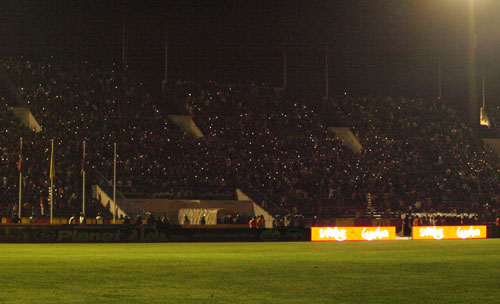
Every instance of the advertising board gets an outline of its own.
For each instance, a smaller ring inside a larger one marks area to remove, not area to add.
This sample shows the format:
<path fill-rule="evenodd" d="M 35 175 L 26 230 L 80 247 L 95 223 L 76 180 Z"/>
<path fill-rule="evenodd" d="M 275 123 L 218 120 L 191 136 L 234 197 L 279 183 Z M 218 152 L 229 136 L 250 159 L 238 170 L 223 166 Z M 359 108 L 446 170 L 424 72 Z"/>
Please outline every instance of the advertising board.
<path fill-rule="evenodd" d="M 396 232 L 396 228 L 393 226 L 385 226 L 383 227 L 311 227 L 311 241 L 366 241 L 389 240 L 395 240 Z"/>
<path fill-rule="evenodd" d="M 483 239 L 487 237 L 487 230 L 486 226 L 476 226 L 473 225 L 469 226 L 419 226 L 413 227 L 412 236 L 414 240 L 440 240 L 463 239 Z"/>

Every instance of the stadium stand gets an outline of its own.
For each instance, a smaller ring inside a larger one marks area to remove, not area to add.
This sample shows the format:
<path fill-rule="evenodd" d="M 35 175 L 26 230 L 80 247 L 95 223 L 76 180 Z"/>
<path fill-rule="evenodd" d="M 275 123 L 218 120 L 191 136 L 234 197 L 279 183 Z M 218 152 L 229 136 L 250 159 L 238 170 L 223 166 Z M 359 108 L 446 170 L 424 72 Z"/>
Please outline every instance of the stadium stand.
<path fill-rule="evenodd" d="M 408 212 L 413 207 L 428 211 L 452 210 L 465 211 L 480 211 L 481 206 L 498 206 L 498 190 L 499 176 L 498 155 L 485 145 L 473 130 L 469 128 L 452 109 L 436 101 L 393 99 L 346 98 L 333 103 L 338 113 L 344 121 L 348 121 L 364 147 L 366 156 L 376 164 L 383 182 L 371 187 L 372 200 L 376 206 L 383 206 L 388 201 L 401 201 L 398 207 Z"/>
<path fill-rule="evenodd" d="M 113 143 L 118 144 L 118 188 L 127 196 L 210 199 L 214 198 L 233 199 L 238 187 L 272 214 L 294 213 L 327 218 L 378 213 L 390 217 L 400 213 L 444 211 L 487 213 L 498 207 L 499 159 L 451 109 L 437 102 L 418 100 L 342 97 L 323 105 L 307 98 L 300 98 L 264 85 L 178 82 L 169 86 L 167 100 L 155 94 L 145 81 L 115 66 L 93 65 L 87 62 L 65 64 L 53 59 L 42 62 L 20 58 L 0 60 L 0 69 L 5 70 L 42 128 L 40 133 L 31 132 L 17 121 L 7 105 L 10 100 L 2 99 L 1 130 L 7 134 L 2 140 L 2 213 L 9 214 L 17 209 L 17 166 L 20 136 L 24 139 L 23 157 L 24 199 L 26 212 L 47 210 L 48 174 L 50 158 L 50 139 L 55 138 L 56 190 L 56 213 L 66 217 L 81 210 L 81 191 L 82 141 L 87 141 L 86 168 L 94 168 L 111 176 L 113 164 Z M 170 120 L 168 114 L 192 114 L 204 137 L 192 137 Z M 354 152 L 328 130 L 334 126 L 350 127 L 363 147 L 359 153 Z M 91 201 L 89 213 L 100 212 L 109 218 L 109 211 L 96 201 Z M 223 222 L 234 216 L 224 215 Z M 95 179 L 89 169 L 89 180 Z"/>

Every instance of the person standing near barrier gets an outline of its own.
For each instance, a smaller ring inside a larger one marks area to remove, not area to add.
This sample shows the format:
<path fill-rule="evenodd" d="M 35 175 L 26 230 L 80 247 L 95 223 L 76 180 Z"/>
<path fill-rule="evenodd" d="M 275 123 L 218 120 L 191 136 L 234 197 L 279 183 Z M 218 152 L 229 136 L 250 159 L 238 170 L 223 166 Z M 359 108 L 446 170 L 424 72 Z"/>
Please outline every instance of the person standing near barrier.
<path fill-rule="evenodd" d="M 153 214 L 151 212 L 147 212 L 146 215 L 146 223 L 149 225 L 154 225 L 156 221 Z"/>
<path fill-rule="evenodd" d="M 80 211 L 80 215 L 79 220 L 81 225 L 86 224 L 86 219 L 83 213 L 81 212 Z"/>
<path fill-rule="evenodd" d="M 275 215 L 275 216 L 272 223 L 273 228 L 277 228 L 278 227 L 278 223 L 279 215 Z"/>
<path fill-rule="evenodd" d="M 258 216 L 256 220 L 256 228 L 259 228 L 260 229 L 262 224 L 262 220 L 261 216 Z"/>
<path fill-rule="evenodd" d="M 184 221 L 183 225 L 190 225 L 190 221 L 187 215 L 184 216 Z"/>
<path fill-rule="evenodd" d="M 139 213 L 137 216 L 134 224 L 137 226 L 142 225 L 142 217 Z"/>
<path fill-rule="evenodd" d="M 249 222 L 249 228 L 253 229 L 256 228 L 257 224 L 256 218 L 254 215 L 254 218 L 253 216 Z"/>
<path fill-rule="evenodd" d="M 496 223 L 495 223 L 497 235 L 497 237 L 500 237 L 500 216 L 496 218 Z"/>
<path fill-rule="evenodd" d="M 418 215 L 416 215 L 414 221 L 413 219 L 413 223 L 412 227 L 419 226 L 420 226 L 420 219 Z"/>
<path fill-rule="evenodd" d="M 16 212 L 14 212 L 11 220 L 12 223 L 17 224 L 21 222 L 21 221 Z"/>
<path fill-rule="evenodd" d="M 103 224 L 103 218 L 99 212 L 96 217 L 96 224 Z"/>
<path fill-rule="evenodd" d="M 407 213 L 403 219 L 402 228 L 403 232 L 403 236 L 407 236 L 411 235 L 410 220 L 409 214 Z"/>
<path fill-rule="evenodd" d="M 161 224 L 166 227 L 169 227 L 170 226 L 170 222 L 167 216 L 166 215 L 162 215 L 164 216 L 161 219 Z"/>
<path fill-rule="evenodd" d="M 257 223 L 257 228 L 261 229 L 265 228 L 265 220 L 263 215 L 260 215 L 257 220 L 256 225 Z"/>

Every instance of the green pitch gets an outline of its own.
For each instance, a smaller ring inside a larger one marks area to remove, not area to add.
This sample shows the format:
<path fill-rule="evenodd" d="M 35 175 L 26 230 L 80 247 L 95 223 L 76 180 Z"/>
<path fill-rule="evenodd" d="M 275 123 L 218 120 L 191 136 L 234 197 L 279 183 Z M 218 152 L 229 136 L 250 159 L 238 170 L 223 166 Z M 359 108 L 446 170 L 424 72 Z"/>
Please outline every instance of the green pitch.
<path fill-rule="evenodd" d="M 265 303 L 498 303 L 500 296 L 500 239 L 490 240 L 446 241 L 414 241 L 327 243 L 213 243 L 109 244 L 0 244 L 0 303 Z"/>

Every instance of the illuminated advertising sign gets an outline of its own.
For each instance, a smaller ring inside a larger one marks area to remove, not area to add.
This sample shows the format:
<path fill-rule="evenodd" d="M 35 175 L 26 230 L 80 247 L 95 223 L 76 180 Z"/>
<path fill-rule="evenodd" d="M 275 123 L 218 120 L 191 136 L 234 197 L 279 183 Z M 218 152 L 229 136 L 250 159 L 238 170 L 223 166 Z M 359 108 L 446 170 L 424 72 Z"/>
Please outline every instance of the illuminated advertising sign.
<path fill-rule="evenodd" d="M 311 227 L 311 241 L 365 241 L 388 240 L 395 240 L 396 230 L 395 226 L 390 226 L 386 227 Z"/>
<path fill-rule="evenodd" d="M 413 228 L 412 235 L 414 240 L 426 240 L 459 239 L 482 239 L 486 238 L 487 234 L 487 230 L 486 226 L 415 226 Z"/>

